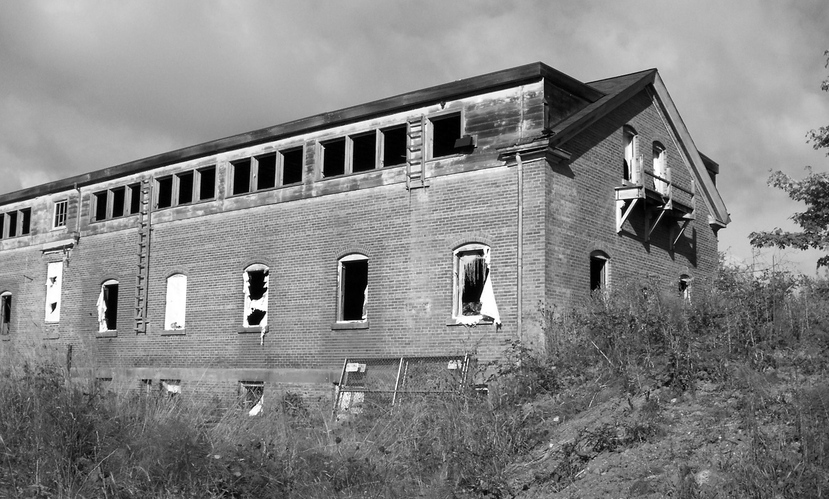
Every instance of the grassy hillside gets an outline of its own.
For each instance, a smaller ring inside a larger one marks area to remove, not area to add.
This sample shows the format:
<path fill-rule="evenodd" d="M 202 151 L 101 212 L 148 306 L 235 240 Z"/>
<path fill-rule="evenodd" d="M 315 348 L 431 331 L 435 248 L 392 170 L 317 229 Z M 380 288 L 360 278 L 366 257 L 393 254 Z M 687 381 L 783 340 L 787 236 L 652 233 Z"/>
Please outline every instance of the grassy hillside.
<path fill-rule="evenodd" d="M 545 310 L 547 350 L 541 355 L 516 342 L 509 344 L 504 359 L 492 366 L 478 366 L 490 389 L 486 396 L 469 388 L 452 396 L 404 401 L 393 409 L 367 401 L 361 415 L 334 422 L 328 404 L 305 400 L 289 393 L 260 417 L 249 417 L 240 409 L 218 414 L 212 402 L 108 391 L 93 383 L 67 383 L 57 361 L 5 359 L 0 387 L 0 497 L 142 498 L 151 497 L 343 497 L 493 497 L 825 497 L 829 489 L 829 284 L 783 273 L 753 274 L 724 267 L 715 283 L 695 283 L 690 301 L 645 282 L 630 283 L 607 296 L 597 296 L 576 310 Z"/>

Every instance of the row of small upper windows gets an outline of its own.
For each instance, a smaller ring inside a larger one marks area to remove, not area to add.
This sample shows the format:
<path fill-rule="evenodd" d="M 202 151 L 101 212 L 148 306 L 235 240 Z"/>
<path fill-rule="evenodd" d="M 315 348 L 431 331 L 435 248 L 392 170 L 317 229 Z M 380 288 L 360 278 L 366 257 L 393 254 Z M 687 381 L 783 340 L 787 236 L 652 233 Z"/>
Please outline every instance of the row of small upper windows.
<path fill-rule="evenodd" d="M 642 156 L 639 152 L 638 136 L 635 130 L 631 127 L 626 125 L 623 129 L 623 139 L 624 151 L 623 170 L 622 175 L 624 180 L 636 184 L 641 183 L 644 166 Z M 652 144 L 653 174 L 655 186 L 657 190 L 662 191 L 670 182 L 670 172 L 668 167 L 666 149 L 664 145 L 655 140 Z"/>
<path fill-rule="evenodd" d="M 0 239 L 9 238 L 26 235 L 30 234 L 31 228 L 31 208 L 26 208 L 15 210 L 4 213 L 0 213 Z"/>

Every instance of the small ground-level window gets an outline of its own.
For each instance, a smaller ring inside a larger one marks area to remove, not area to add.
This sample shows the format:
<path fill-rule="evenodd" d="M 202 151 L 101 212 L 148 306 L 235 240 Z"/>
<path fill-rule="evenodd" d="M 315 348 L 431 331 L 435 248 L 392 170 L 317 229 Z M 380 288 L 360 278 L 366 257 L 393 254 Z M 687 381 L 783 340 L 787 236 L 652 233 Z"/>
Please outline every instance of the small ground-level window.
<path fill-rule="evenodd" d="M 60 313 L 62 281 L 63 261 L 53 262 L 48 264 L 47 269 L 46 292 L 45 317 L 45 322 L 58 322 L 60 319 Z"/>
<path fill-rule="evenodd" d="M 254 416 L 260 414 L 262 410 L 264 401 L 263 397 L 264 393 L 264 382 L 254 381 L 240 381 L 241 390 L 242 390 L 240 403 L 243 410 L 247 411 L 250 416 Z"/>
<path fill-rule="evenodd" d="M 107 280 L 102 285 L 97 304 L 99 332 L 113 331 L 117 329 L 118 294 L 119 284 L 117 280 Z"/>
<path fill-rule="evenodd" d="M 351 254 L 339 259 L 338 296 L 338 321 L 367 321 L 368 275 L 368 258 L 361 254 Z"/>
<path fill-rule="evenodd" d="M 267 266 L 259 264 L 255 264 L 246 268 L 243 273 L 244 293 L 244 308 L 243 327 L 267 326 L 269 275 L 269 270 Z"/>
<path fill-rule="evenodd" d="M 187 276 L 183 274 L 174 274 L 167 278 L 165 316 L 165 330 L 180 330 L 185 328 L 186 303 L 187 283 Z"/>
<path fill-rule="evenodd" d="M 475 324 L 483 320 L 490 320 L 497 324 L 501 323 L 492 285 L 490 271 L 490 247 L 480 244 L 467 244 L 454 251 L 454 277 L 453 316 L 458 323 L 469 324 Z"/>
<path fill-rule="evenodd" d="M 0 294 L 0 334 L 4 335 L 8 335 L 10 331 L 12 316 L 11 317 L 12 295 L 10 292 L 4 292 Z"/>
<path fill-rule="evenodd" d="M 598 251 L 593 251 L 590 256 L 590 291 L 593 292 L 605 290 L 607 289 L 608 281 L 608 267 L 609 257 L 604 252 Z"/>
<path fill-rule="evenodd" d="M 152 393 L 153 381 L 152 379 L 139 379 L 139 388 L 142 394 L 149 395 Z"/>
<path fill-rule="evenodd" d="M 160 389 L 163 394 L 166 394 L 172 397 L 177 395 L 181 393 L 181 379 L 160 379 Z"/>

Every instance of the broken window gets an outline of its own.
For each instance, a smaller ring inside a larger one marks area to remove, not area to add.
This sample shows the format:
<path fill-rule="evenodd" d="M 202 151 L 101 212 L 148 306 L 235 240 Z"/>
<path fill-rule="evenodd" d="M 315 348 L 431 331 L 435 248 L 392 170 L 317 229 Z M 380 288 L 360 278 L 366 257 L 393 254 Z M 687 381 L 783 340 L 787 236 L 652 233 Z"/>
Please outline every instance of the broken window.
<path fill-rule="evenodd" d="M 139 387 L 142 394 L 146 395 L 150 395 L 152 393 L 153 379 L 139 379 Z"/>
<path fill-rule="evenodd" d="M 607 289 L 607 274 L 609 257 L 604 253 L 600 251 L 593 251 L 590 256 L 590 288 L 591 292 L 601 291 Z"/>
<path fill-rule="evenodd" d="M 160 389 L 162 393 L 174 397 L 181 393 L 181 379 L 160 379 Z"/>
<path fill-rule="evenodd" d="M 282 160 L 282 185 L 287 185 L 301 182 L 304 164 L 303 151 L 302 147 L 288 150 L 281 152 Z"/>
<path fill-rule="evenodd" d="M 322 177 L 325 178 L 345 174 L 345 147 L 346 143 L 345 138 L 341 138 L 321 143 L 322 159 Z"/>
<path fill-rule="evenodd" d="M 240 404 L 243 410 L 245 410 L 250 416 L 254 416 L 260 414 L 263 408 L 264 382 L 256 381 L 241 381 L 240 386 L 242 390 Z"/>
<path fill-rule="evenodd" d="M 686 301 L 690 301 L 690 288 L 691 278 L 686 274 L 682 274 L 679 279 L 678 284 L 678 290 L 681 297 Z"/>
<path fill-rule="evenodd" d="M 436 158 L 450 155 L 458 153 L 455 146 L 456 141 L 461 138 L 461 116 L 459 112 L 452 114 L 437 116 L 430 119 L 431 129 L 431 157 Z"/>
<path fill-rule="evenodd" d="M 245 327 L 263 327 L 267 326 L 268 295 L 269 281 L 269 268 L 260 264 L 254 264 L 245 269 L 243 273 L 244 289 L 245 295 L 243 325 Z"/>
<path fill-rule="evenodd" d="M 654 187 L 656 191 L 663 195 L 668 195 L 668 182 L 670 181 L 667 168 L 666 153 L 665 147 L 660 142 L 653 142 L 653 158 L 654 182 Z"/>
<path fill-rule="evenodd" d="M 183 274 L 174 274 L 167 278 L 165 317 L 165 330 L 178 330 L 185 329 L 186 296 L 187 286 L 187 276 Z"/>
<path fill-rule="evenodd" d="M 96 304 L 99 328 L 99 332 L 113 331 L 117 329 L 118 292 L 119 288 L 119 284 L 117 280 L 107 280 L 102 284 L 100 293 Z"/>
<path fill-rule="evenodd" d="M 156 184 L 156 208 L 161 209 L 171 207 L 173 204 L 173 177 L 171 176 L 157 179 Z"/>
<path fill-rule="evenodd" d="M 639 179 L 639 166 L 636 160 L 637 148 L 637 135 L 635 130 L 629 126 L 624 126 L 623 131 L 624 157 L 623 162 L 623 180 L 634 183 L 638 183 Z"/>
<path fill-rule="evenodd" d="M 9 292 L 0 293 L 0 334 L 7 335 L 10 333 L 11 319 L 12 294 Z"/>
<path fill-rule="evenodd" d="M 65 227 L 67 222 L 67 214 L 68 200 L 61 200 L 54 203 L 53 218 L 53 228 Z"/>
<path fill-rule="evenodd" d="M 383 151 L 382 155 L 383 161 L 382 166 L 387 167 L 404 164 L 407 159 L 407 125 L 401 125 L 381 130 Z"/>
<path fill-rule="evenodd" d="M 339 260 L 338 296 L 339 300 L 338 315 L 337 321 L 367 321 L 368 275 L 368 259 L 365 255 L 353 254 L 344 257 Z"/>
<path fill-rule="evenodd" d="M 63 261 L 49 263 L 47 267 L 46 293 L 45 314 L 45 322 L 59 322 L 60 317 L 61 294 Z"/>
<path fill-rule="evenodd" d="M 497 324 L 501 323 L 492 285 L 490 271 L 490 247 L 480 244 L 469 244 L 457 249 L 454 254 L 454 282 L 453 315 L 457 322 L 466 325 L 472 325 L 484 321 L 491 321 Z"/>

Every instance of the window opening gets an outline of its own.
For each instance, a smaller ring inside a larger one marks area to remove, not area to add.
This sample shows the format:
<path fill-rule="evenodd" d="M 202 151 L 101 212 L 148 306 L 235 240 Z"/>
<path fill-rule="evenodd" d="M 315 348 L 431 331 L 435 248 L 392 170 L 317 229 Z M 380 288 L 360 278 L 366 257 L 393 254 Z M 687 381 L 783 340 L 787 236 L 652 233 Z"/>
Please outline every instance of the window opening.
<path fill-rule="evenodd" d="M 141 184 L 133 184 L 128 187 L 129 190 L 130 206 L 129 212 L 131 215 L 139 213 L 141 206 Z"/>
<path fill-rule="evenodd" d="M 603 252 L 592 252 L 590 258 L 590 288 L 591 292 L 605 290 L 607 286 L 607 265 L 609 258 Z"/>
<path fill-rule="evenodd" d="M 5 213 L 0 213 L 0 239 L 6 237 L 4 232 L 6 215 Z"/>
<path fill-rule="evenodd" d="M 94 194 L 95 204 L 95 221 L 99 221 L 107 219 L 107 203 L 108 191 L 103 191 Z"/>
<path fill-rule="evenodd" d="M 18 216 L 17 212 L 8 212 L 8 237 L 15 237 L 17 234 L 17 226 Z"/>
<path fill-rule="evenodd" d="M 67 222 L 67 212 L 68 200 L 62 200 L 55 203 L 54 207 L 53 228 L 65 227 Z M 2 225 L 0 225 L 0 234 L 2 234 Z"/>
<path fill-rule="evenodd" d="M 176 274 L 167 278 L 165 317 L 165 330 L 178 330 L 185 329 L 186 302 L 187 282 L 187 276 L 183 274 Z"/>
<path fill-rule="evenodd" d="M 323 161 L 322 174 L 323 178 L 345 174 L 345 138 L 322 142 Z"/>
<path fill-rule="evenodd" d="M 188 204 L 193 201 L 194 173 L 192 170 L 187 172 L 181 173 L 176 175 L 178 185 L 177 196 L 177 205 Z"/>
<path fill-rule="evenodd" d="M 119 187 L 111 190 L 113 202 L 112 209 L 112 218 L 120 217 L 124 215 L 125 202 L 126 194 L 126 189 L 123 187 Z"/>
<path fill-rule="evenodd" d="M 233 195 L 250 192 L 251 188 L 251 161 L 249 158 L 231 163 L 233 168 Z"/>
<path fill-rule="evenodd" d="M 681 297 L 686 301 L 690 301 L 690 286 L 691 278 L 686 274 L 682 274 L 679 279 L 678 284 L 678 290 Z"/>
<path fill-rule="evenodd" d="M 63 261 L 49 263 L 47 267 L 46 292 L 45 317 L 45 322 L 59 322 L 60 316 L 61 295 L 62 281 Z"/>
<path fill-rule="evenodd" d="M 357 172 L 366 171 L 374 169 L 376 164 L 376 132 L 373 131 L 369 133 L 359 135 L 351 136 L 352 146 L 352 171 Z"/>
<path fill-rule="evenodd" d="M 160 382 L 160 390 L 165 393 L 171 397 L 174 397 L 181 393 L 181 379 L 161 379 Z"/>
<path fill-rule="evenodd" d="M 383 166 L 386 167 L 405 164 L 407 157 L 407 129 L 406 125 L 387 128 L 382 130 L 383 140 Z"/>
<path fill-rule="evenodd" d="M 117 280 L 107 280 L 102 285 L 97 304 L 99 332 L 113 331 L 117 329 L 117 320 L 118 298 L 119 285 Z"/>
<path fill-rule="evenodd" d="M 240 384 L 243 391 L 241 401 L 241 408 L 248 412 L 248 415 L 253 416 L 260 414 L 262 410 L 264 401 L 263 397 L 264 393 L 264 382 L 250 381 L 241 381 Z"/>
<path fill-rule="evenodd" d="M 156 208 L 167 208 L 172 206 L 173 200 L 173 176 L 157 179 L 157 199 Z"/>
<path fill-rule="evenodd" d="M 298 148 L 289 150 L 282 152 L 282 161 L 283 173 L 282 184 L 285 185 L 302 182 L 303 156 L 303 151 L 302 146 Z"/>
<path fill-rule="evenodd" d="M 255 157 L 257 161 L 256 186 L 256 190 L 261 190 L 276 187 L 276 154 L 274 153 Z"/>
<path fill-rule="evenodd" d="M 637 135 L 634 129 L 626 125 L 623 129 L 624 154 L 623 167 L 623 180 L 638 183 L 638 174 L 636 162 L 636 155 Z"/>
<path fill-rule="evenodd" d="M 368 276 L 368 259 L 363 255 L 350 255 L 341 259 L 339 263 L 339 321 L 362 321 L 367 320 Z"/>
<path fill-rule="evenodd" d="M 21 235 L 26 235 L 30 233 L 31 213 L 31 208 L 27 208 L 20 211 L 21 219 Z"/>
<path fill-rule="evenodd" d="M 199 176 L 199 200 L 206 200 L 213 199 L 215 196 L 216 180 L 215 182 L 216 172 L 216 166 L 205 168 L 198 170 Z"/>
<path fill-rule="evenodd" d="M 658 142 L 653 142 L 653 165 L 654 175 L 659 178 L 654 178 L 654 187 L 656 191 L 663 195 L 668 195 L 668 174 L 667 169 L 666 154 L 664 146 Z"/>
<path fill-rule="evenodd" d="M 7 335 L 10 333 L 11 319 L 11 314 L 12 296 L 10 292 L 5 292 L 0 295 L 0 334 Z"/>
<path fill-rule="evenodd" d="M 432 131 L 432 158 L 451 155 L 456 153 L 455 144 L 456 140 L 461 137 L 461 118 L 460 113 L 435 117 L 431 119 Z"/>
<path fill-rule="evenodd" d="M 148 395 L 152 393 L 152 389 L 153 381 L 152 379 L 140 379 L 139 382 L 139 387 L 142 393 L 146 395 Z"/>
<path fill-rule="evenodd" d="M 458 323 L 469 325 L 476 324 L 482 320 L 492 321 L 497 324 L 501 322 L 493 290 L 490 273 L 490 251 L 487 246 L 473 244 L 464 246 L 455 252 L 455 290 L 453 315 Z"/>
<path fill-rule="evenodd" d="M 263 327 L 267 325 L 268 290 L 269 284 L 269 269 L 262 265 L 254 265 L 247 268 L 243 274 L 245 295 L 245 306 L 243 322 L 243 327 L 249 327 L 258 326 Z"/>

